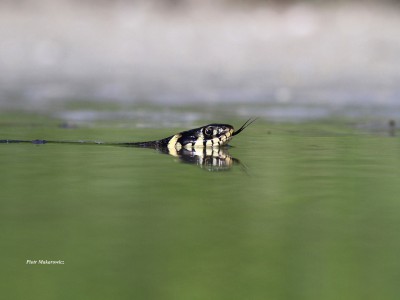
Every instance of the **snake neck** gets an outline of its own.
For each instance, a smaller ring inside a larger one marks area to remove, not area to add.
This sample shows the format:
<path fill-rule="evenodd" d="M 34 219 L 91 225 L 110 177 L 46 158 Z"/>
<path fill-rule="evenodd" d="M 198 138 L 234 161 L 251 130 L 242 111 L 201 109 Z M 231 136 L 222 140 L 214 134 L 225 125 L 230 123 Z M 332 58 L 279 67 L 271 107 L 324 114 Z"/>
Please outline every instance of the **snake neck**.
<path fill-rule="evenodd" d="M 167 148 L 169 143 L 174 136 L 171 136 L 160 140 L 150 141 L 141 142 L 123 143 L 123 145 L 136 147 L 145 148 L 151 148 L 156 149 Z"/>

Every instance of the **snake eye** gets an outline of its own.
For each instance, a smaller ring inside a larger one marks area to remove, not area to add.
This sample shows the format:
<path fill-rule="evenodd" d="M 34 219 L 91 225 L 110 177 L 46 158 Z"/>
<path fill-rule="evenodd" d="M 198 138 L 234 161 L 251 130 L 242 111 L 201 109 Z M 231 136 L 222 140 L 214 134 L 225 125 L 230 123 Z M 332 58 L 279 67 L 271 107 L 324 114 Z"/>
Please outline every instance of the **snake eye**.
<path fill-rule="evenodd" d="M 213 133 L 213 128 L 211 127 L 206 127 L 204 131 L 204 134 L 207 136 L 211 136 Z"/>

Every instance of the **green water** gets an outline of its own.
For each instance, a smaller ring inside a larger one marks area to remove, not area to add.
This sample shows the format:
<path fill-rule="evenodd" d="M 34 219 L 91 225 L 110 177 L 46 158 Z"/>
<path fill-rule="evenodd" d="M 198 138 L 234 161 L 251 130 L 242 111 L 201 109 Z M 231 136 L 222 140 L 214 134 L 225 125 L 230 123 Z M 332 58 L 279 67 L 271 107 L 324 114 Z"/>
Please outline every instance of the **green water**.
<path fill-rule="evenodd" d="M 177 158 L 150 150 L 111 146 L 0 144 L 0 182 L 1 294 L 9 299 L 398 299 L 400 271 L 400 141 L 398 137 L 360 132 L 345 124 L 270 124 L 259 120 L 231 142 L 230 154 L 248 167 L 234 166 L 228 171 L 210 172 L 195 165 L 179 163 Z M 1 124 L 1 138 L 6 138 L 125 141 L 164 137 L 184 128 L 157 128 L 149 129 L 85 126 L 72 129 L 57 128 L 56 122 L 36 120 L 32 123 Z M 64 260 L 64 265 L 26 264 L 26 260 Z M 244 120 L 233 120 L 236 125 Z"/>

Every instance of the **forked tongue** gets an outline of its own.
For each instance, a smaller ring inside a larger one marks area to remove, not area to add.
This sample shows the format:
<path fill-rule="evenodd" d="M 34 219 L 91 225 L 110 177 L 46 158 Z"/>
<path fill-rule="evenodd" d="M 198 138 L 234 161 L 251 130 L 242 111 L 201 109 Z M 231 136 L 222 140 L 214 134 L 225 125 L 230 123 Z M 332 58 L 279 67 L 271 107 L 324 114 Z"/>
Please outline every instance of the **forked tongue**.
<path fill-rule="evenodd" d="M 258 119 L 256 118 L 253 119 L 251 118 L 247 120 L 238 130 L 233 132 L 232 136 L 234 136 L 238 134 L 250 125 L 255 121 Z"/>

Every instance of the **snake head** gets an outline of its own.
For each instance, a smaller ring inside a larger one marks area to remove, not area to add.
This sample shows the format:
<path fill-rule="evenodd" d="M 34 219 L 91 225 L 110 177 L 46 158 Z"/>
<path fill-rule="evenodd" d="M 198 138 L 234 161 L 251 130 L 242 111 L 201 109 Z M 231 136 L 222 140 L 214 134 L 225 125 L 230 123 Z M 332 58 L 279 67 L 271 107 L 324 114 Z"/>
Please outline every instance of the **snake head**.
<path fill-rule="evenodd" d="M 225 145 L 232 137 L 234 130 L 232 126 L 227 124 L 210 124 L 205 126 L 194 129 L 187 131 L 182 132 L 175 136 L 171 139 L 172 143 L 176 143 L 177 148 L 182 147 L 188 149 L 192 148 L 213 147 L 217 147 Z"/>
<path fill-rule="evenodd" d="M 209 125 L 202 127 L 200 136 L 203 140 L 203 144 L 205 144 L 205 146 L 222 146 L 227 144 L 232 137 L 234 130 L 233 126 L 226 124 L 209 124 Z"/>
<path fill-rule="evenodd" d="M 255 121 L 258 119 L 256 118 L 250 118 L 237 130 L 235 131 L 233 126 L 226 124 L 210 124 L 202 128 L 202 132 L 204 137 L 204 139 L 219 139 L 221 143 L 218 145 L 224 145 L 234 136 L 240 133 L 241 132 Z"/>
<path fill-rule="evenodd" d="M 205 126 L 182 132 L 168 139 L 168 148 L 174 148 L 178 150 L 182 148 L 188 149 L 195 148 L 211 147 L 213 148 L 220 147 L 225 145 L 231 140 L 234 135 L 236 135 L 242 131 L 255 120 L 249 119 L 239 130 L 235 131 L 233 126 L 226 124 L 210 124 Z"/>

